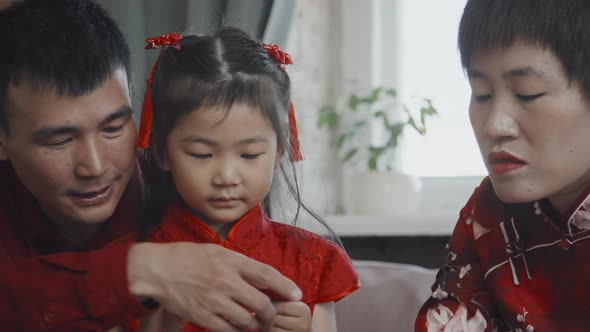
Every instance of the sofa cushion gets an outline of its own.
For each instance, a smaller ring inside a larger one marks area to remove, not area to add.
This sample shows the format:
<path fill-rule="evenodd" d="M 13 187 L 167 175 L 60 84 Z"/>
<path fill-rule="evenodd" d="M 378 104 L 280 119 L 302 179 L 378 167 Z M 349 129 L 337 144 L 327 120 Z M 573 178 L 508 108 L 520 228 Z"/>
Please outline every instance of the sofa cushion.
<path fill-rule="evenodd" d="M 339 332 L 358 332 L 362 331 L 375 332 L 400 332 L 413 331 L 414 320 L 420 307 L 431 294 L 430 288 L 434 281 L 436 271 L 413 265 L 384 262 L 356 260 L 352 262 L 357 270 L 361 283 L 361 288 L 336 304 L 336 316 Z"/>

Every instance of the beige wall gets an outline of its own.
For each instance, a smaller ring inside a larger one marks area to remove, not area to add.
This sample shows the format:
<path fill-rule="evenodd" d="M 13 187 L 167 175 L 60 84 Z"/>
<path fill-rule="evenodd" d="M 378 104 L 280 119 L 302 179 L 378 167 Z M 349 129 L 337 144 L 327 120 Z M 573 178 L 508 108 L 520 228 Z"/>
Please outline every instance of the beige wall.
<path fill-rule="evenodd" d="M 302 188 L 304 200 L 320 214 L 333 213 L 341 210 L 340 203 L 340 174 L 335 153 L 330 147 L 330 136 L 327 132 L 318 130 L 316 124 L 318 111 L 320 107 L 338 95 L 341 84 L 340 70 L 341 27 L 341 0 L 297 0 L 293 31 L 289 48 L 293 57 L 295 64 L 287 68 L 292 80 L 292 93 L 300 129 L 302 147 L 305 160 L 301 165 L 302 171 Z"/>

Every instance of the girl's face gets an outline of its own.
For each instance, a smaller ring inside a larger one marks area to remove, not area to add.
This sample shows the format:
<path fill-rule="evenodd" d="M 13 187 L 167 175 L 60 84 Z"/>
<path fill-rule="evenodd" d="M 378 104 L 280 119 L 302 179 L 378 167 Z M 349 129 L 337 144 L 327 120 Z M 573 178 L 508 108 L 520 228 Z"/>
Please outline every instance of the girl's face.
<path fill-rule="evenodd" d="M 590 181 L 590 108 L 578 83 L 569 81 L 558 58 L 549 50 L 521 42 L 517 42 L 510 47 L 478 53 L 471 60 L 471 65 L 467 70 L 472 90 L 472 94 L 469 113 L 472 126 L 496 193 L 505 202 L 527 202 L 548 198 L 557 209 L 563 212 Z"/>
<path fill-rule="evenodd" d="M 279 163 L 281 155 L 278 151 L 276 134 L 271 124 L 259 110 L 240 104 L 234 104 L 227 114 L 225 109 L 211 108 L 196 110 L 179 119 L 167 139 L 162 164 L 163 170 L 170 171 L 178 192 L 187 204 L 205 216 L 207 223 L 216 230 L 223 229 L 224 224 L 233 222 L 262 201 L 268 192 L 272 182 L 274 169 Z"/>

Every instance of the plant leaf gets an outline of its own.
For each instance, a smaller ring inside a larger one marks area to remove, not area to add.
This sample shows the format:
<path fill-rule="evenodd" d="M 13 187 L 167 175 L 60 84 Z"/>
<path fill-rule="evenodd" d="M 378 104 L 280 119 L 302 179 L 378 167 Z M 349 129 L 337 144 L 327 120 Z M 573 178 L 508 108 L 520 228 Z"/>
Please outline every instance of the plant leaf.
<path fill-rule="evenodd" d="M 340 122 L 340 114 L 336 111 L 335 107 L 331 105 L 328 105 L 321 108 L 318 114 L 318 121 L 317 123 L 318 127 L 327 127 L 331 129 L 339 128 Z"/>
<path fill-rule="evenodd" d="M 382 90 L 381 86 L 373 89 L 370 97 L 371 103 L 372 103 L 376 102 L 379 98 L 380 94 Z"/>
<path fill-rule="evenodd" d="M 369 146 L 369 151 L 373 157 L 374 156 L 378 157 L 380 156 L 386 151 L 387 147 L 385 146 Z"/>
<path fill-rule="evenodd" d="M 350 160 L 357 154 L 358 150 L 358 148 L 354 148 L 350 150 L 346 153 L 346 154 L 343 159 L 344 162 L 346 162 Z"/>
<path fill-rule="evenodd" d="M 340 135 L 336 143 L 336 147 L 339 151 L 340 150 L 347 139 L 352 137 L 354 136 L 354 132 L 347 132 L 345 133 Z"/>
<path fill-rule="evenodd" d="M 367 125 L 368 122 L 365 120 L 358 120 L 353 123 L 353 127 L 355 127 L 357 129 L 362 127 L 366 125 Z"/>
<path fill-rule="evenodd" d="M 407 123 L 398 123 L 394 125 L 389 127 L 389 138 L 386 144 L 386 146 L 393 149 L 393 148 L 397 147 L 399 139 L 399 138 L 403 132 L 403 130 Z"/>
<path fill-rule="evenodd" d="M 349 97 L 348 104 L 348 105 L 351 111 L 356 111 L 359 103 L 359 98 L 357 95 L 353 94 Z"/>
<path fill-rule="evenodd" d="M 386 118 L 387 116 L 387 114 L 383 111 L 377 111 L 372 115 L 376 118 L 381 118 L 379 117 Z"/>
<path fill-rule="evenodd" d="M 420 135 L 424 135 L 425 129 L 420 127 L 416 124 L 415 120 L 411 115 L 408 120 L 408 124 L 414 128 Z"/>
<path fill-rule="evenodd" d="M 377 169 L 377 158 L 373 156 L 374 157 L 372 157 L 368 159 L 368 163 L 367 165 L 369 170 L 372 171 L 376 171 Z"/>
<path fill-rule="evenodd" d="M 388 95 L 392 97 L 396 97 L 397 95 L 397 93 L 395 89 L 391 88 L 386 90 L 385 89 L 385 93 Z"/>

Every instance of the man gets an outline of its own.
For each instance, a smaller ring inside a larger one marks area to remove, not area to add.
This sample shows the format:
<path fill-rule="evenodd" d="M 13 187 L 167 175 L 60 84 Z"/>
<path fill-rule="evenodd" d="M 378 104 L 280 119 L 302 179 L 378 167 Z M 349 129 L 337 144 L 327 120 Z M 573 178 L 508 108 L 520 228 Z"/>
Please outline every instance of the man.
<path fill-rule="evenodd" d="M 34 331 L 43 330 L 66 331 L 102 331 L 151 312 L 159 304 L 170 312 L 214 331 L 235 331 L 268 326 L 274 318 L 275 310 L 270 301 L 259 289 L 269 289 L 282 295 L 288 300 L 299 300 L 300 292 L 296 286 L 273 269 L 217 246 L 184 243 L 166 244 L 133 243 L 133 234 L 139 221 L 141 201 L 141 173 L 134 148 L 136 131 L 130 106 L 129 76 L 129 50 L 118 28 L 100 7 L 86 0 L 29 0 L 15 3 L 0 12 L 0 43 L 4 46 L 0 56 L 0 198 L 0 325 L 4 331 Z"/>

